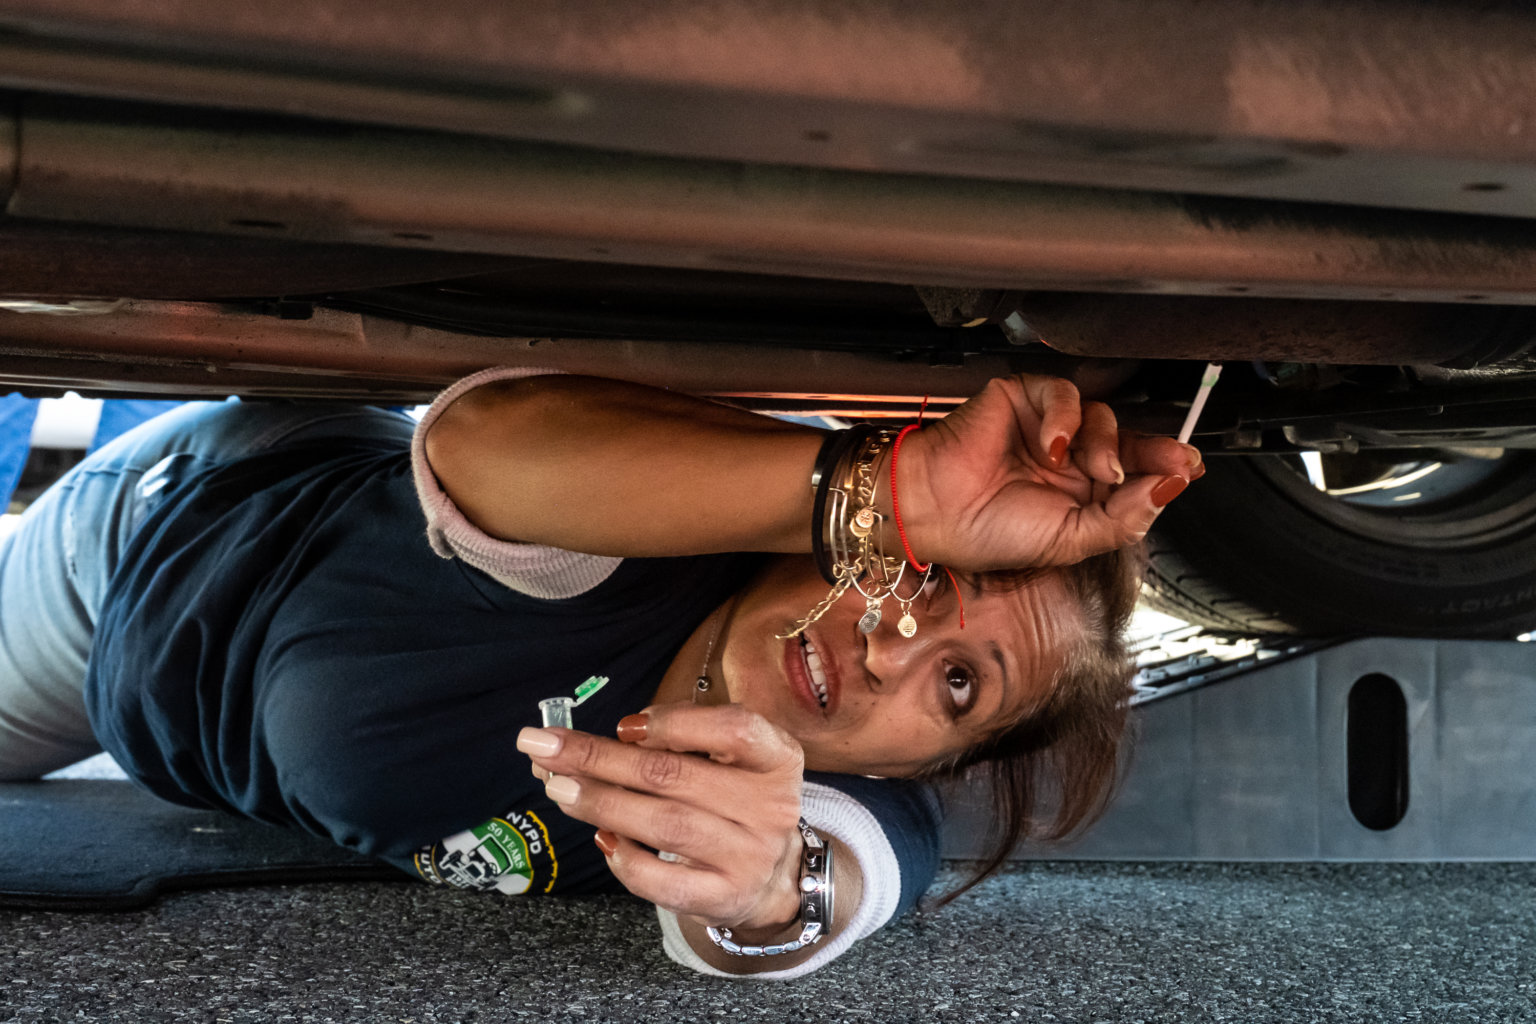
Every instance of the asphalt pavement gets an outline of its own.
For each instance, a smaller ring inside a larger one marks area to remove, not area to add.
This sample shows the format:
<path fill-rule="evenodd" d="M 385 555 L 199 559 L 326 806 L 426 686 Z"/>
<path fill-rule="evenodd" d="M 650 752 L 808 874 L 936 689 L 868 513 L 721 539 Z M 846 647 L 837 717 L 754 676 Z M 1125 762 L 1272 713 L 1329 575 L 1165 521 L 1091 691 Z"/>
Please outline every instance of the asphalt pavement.
<path fill-rule="evenodd" d="M 147 909 L 113 914 L 0 912 L 0 1021 L 306 1022 L 375 1021 L 421 1024 L 464 1021 L 913 1021 L 1232 1022 L 1536 1021 L 1536 864 L 1202 864 L 1020 863 L 951 905 L 900 919 L 815 976 L 795 983 L 748 983 L 699 977 L 665 960 L 650 908 L 627 898 L 511 900 L 376 881 L 174 894 Z M 66 842 L 46 854 L 67 855 Z"/>

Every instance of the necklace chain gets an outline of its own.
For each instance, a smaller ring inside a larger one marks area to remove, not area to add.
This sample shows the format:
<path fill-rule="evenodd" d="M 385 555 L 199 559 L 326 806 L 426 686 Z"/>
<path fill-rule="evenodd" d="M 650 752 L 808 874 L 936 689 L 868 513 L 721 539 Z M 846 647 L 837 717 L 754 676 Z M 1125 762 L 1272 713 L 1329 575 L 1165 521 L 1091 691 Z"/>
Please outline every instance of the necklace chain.
<path fill-rule="evenodd" d="M 709 676 L 709 667 L 716 644 L 730 615 L 736 600 L 735 596 L 716 613 L 716 620 L 712 629 L 699 674 L 696 680 L 693 696 L 693 703 L 697 704 L 701 696 L 712 688 L 713 683 Z"/>

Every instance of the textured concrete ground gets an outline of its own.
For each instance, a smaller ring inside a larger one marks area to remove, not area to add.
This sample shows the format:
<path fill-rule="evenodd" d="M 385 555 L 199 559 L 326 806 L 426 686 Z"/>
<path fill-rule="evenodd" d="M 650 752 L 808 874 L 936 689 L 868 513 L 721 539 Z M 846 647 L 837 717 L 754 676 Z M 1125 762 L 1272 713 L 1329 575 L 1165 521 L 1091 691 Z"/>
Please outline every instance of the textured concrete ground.
<path fill-rule="evenodd" d="M 0 912 L 0 1021 L 393 1022 L 416 1024 L 456 1021 L 1045 1021 L 1424 1022 L 1536 1021 L 1536 865 L 1213 865 L 1021 864 L 948 908 L 904 918 L 813 978 L 789 985 L 740 984 L 693 976 L 661 956 L 649 908 L 625 899 L 507 901 L 382 882 L 176 895 L 147 910 L 112 915 Z"/>

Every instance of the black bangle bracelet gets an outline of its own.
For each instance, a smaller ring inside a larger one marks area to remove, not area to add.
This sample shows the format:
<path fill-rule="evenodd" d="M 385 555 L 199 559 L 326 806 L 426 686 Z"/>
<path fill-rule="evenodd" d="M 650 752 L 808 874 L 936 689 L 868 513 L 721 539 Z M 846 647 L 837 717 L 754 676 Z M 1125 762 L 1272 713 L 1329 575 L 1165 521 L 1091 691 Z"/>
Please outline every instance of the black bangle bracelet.
<path fill-rule="evenodd" d="M 827 583 L 834 586 L 837 582 L 826 547 L 826 506 L 833 479 L 837 470 L 852 449 L 863 441 L 875 428 L 864 424 L 846 430 L 831 432 L 823 441 L 814 466 L 811 479 L 815 494 L 811 527 L 811 547 L 817 569 Z"/>
<path fill-rule="evenodd" d="M 813 511 L 811 525 L 811 543 L 814 560 L 820 574 L 830 583 L 834 583 L 824 541 L 824 520 L 829 481 L 833 468 L 832 456 L 844 439 L 845 431 L 834 431 L 828 433 L 820 446 L 811 477 L 811 483 L 814 493 Z"/>

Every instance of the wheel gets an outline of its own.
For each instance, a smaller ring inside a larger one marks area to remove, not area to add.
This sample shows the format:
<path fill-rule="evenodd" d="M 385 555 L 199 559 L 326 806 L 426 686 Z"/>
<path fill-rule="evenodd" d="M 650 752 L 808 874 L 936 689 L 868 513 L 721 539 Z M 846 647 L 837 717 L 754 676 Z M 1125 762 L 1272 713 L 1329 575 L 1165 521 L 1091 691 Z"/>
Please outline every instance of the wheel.
<path fill-rule="evenodd" d="M 1207 473 L 1164 511 L 1149 539 L 1148 599 L 1159 609 L 1219 631 L 1342 635 L 1346 634 L 1511 638 L 1536 627 L 1536 454 L 1520 451 L 1489 450 L 1454 455 L 1448 453 L 1211 457 Z"/>

